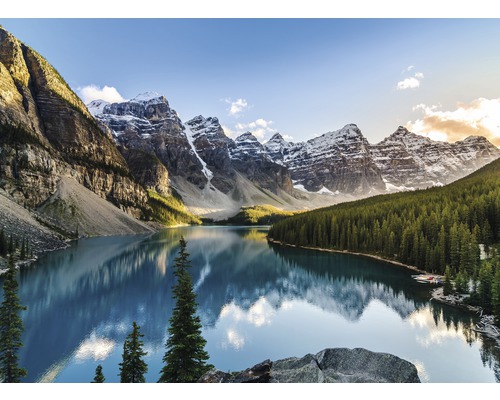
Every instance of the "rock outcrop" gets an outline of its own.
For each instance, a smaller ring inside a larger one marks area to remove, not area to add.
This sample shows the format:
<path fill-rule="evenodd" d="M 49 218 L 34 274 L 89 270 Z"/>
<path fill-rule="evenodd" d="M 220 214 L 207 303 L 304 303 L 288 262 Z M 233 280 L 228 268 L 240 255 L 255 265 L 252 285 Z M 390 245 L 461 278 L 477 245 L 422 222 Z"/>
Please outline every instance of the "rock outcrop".
<path fill-rule="evenodd" d="M 339 192 L 357 195 L 364 195 L 383 190 L 385 186 L 379 169 L 375 164 L 370 153 L 370 145 L 357 126 L 352 123 L 337 131 L 327 133 L 303 143 L 291 144 L 286 142 L 280 137 L 274 136 L 272 140 L 265 145 L 274 161 L 288 167 L 295 185 L 311 192 L 318 192 L 325 189 L 332 193 Z"/>
<path fill-rule="evenodd" d="M 101 129 L 78 96 L 73 92 L 55 69 L 38 53 L 22 43 L 4 29 L 0 28 L 0 187 L 17 203 L 30 209 L 37 209 L 57 191 L 58 184 L 63 177 L 70 178 L 133 217 L 142 217 L 147 206 L 147 193 L 132 177 L 126 161 L 118 150 L 111 135 Z"/>
<path fill-rule="evenodd" d="M 214 369 L 205 374 L 199 381 L 203 383 L 419 383 L 420 381 L 415 365 L 394 355 L 383 353 L 376 353 L 360 348 L 351 349 L 341 348 L 330 348 L 321 351 L 315 355 L 309 354 L 301 358 L 294 357 L 280 360 L 273 362 L 266 360 L 244 371 L 232 373 L 227 373 Z"/>
<path fill-rule="evenodd" d="M 370 151 L 375 163 L 379 169 L 389 192 L 408 189 L 418 189 L 446 185 L 467 175 L 498 158 L 500 154 L 500 150 L 483 137 L 471 136 L 463 140 L 453 143 L 434 141 L 426 137 L 409 132 L 406 128 L 400 126 L 394 133 L 376 145 L 370 145 Z"/>

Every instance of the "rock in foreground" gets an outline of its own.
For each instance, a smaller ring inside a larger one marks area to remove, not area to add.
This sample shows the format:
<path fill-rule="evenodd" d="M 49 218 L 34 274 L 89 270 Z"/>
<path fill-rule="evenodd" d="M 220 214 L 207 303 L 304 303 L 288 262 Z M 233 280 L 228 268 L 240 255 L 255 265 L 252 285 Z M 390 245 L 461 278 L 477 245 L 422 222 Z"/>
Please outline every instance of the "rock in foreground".
<path fill-rule="evenodd" d="M 341 348 L 328 348 L 314 355 L 309 354 L 301 358 L 294 357 L 280 360 L 274 362 L 267 360 L 243 371 L 231 373 L 227 373 L 214 369 L 205 374 L 199 381 L 203 383 L 251 383 L 255 382 L 264 383 L 419 383 L 420 381 L 415 365 L 394 355 L 383 353 L 376 353 L 360 348 L 351 349 Z"/>

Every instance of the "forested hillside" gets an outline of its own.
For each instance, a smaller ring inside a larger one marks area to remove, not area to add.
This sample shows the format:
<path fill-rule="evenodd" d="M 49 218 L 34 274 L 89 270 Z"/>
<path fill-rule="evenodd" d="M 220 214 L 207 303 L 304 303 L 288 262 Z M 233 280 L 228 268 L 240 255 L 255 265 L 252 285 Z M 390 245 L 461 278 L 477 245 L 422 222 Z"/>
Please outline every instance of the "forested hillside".
<path fill-rule="evenodd" d="M 295 216 L 276 223 L 269 232 L 269 237 L 275 240 L 297 245 L 375 254 L 436 273 L 447 274 L 454 277 L 457 291 L 467 292 L 472 288 L 466 283 L 471 281 L 473 290 L 488 290 L 487 301 L 491 307 L 491 296 L 500 297 L 500 288 L 494 286 L 500 285 L 500 269 L 494 264 L 480 262 L 480 244 L 484 244 L 486 248 L 500 241 L 500 160 L 496 160 L 471 175 L 445 187 L 379 196 L 317 210 Z M 481 285 L 481 278 L 487 283 Z"/>

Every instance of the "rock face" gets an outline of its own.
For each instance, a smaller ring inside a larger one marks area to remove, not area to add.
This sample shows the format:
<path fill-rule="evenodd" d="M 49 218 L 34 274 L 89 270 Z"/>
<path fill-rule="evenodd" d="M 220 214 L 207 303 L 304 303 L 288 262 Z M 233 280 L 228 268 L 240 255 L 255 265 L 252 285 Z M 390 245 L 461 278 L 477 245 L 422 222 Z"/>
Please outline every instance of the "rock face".
<path fill-rule="evenodd" d="M 270 190 L 275 193 L 280 189 L 292 195 L 293 188 L 290 173 L 288 168 L 274 161 L 267 152 L 265 148 L 252 133 L 248 132 L 236 138 L 229 149 L 232 162 L 235 168 L 246 175 L 251 181 L 259 184 L 260 186 Z"/>
<path fill-rule="evenodd" d="M 185 123 L 186 135 L 191 143 L 194 150 L 199 157 L 202 164 L 204 173 L 214 187 L 222 192 L 226 194 L 232 191 L 235 187 L 235 172 L 229 154 L 229 148 L 233 143 L 232 139 L 228 138 L 225 134 L 217 118 L 205 118 L 200 115 Z"/>
<path fill-rule="evenodd" d="M 409 132 L 405 127 L 399 127 L 394 133 L 379 143 L 370 147 L 371 153 L 375 163 L 380 170 L 388 190 L 415 189 L 446 185 L 471 173 L 496 159 L 500 156 L 500 150 L 483 137 L 471 136 L 463 140 L 452 143 L 434 141 L 426 137 Z"/>
<path fill-rule="evenodd" d="M 20 205 L 34 209 L 40 206 L 55 193 L 61 177 L 68 177 L 135 217 L 140 217 L 147 206 L 147 195 L 144 189 L 133 180 L 125 160 L 118 150 L 111 136 L 101 130 L 84 104 L 49 63 L 35 51 L 22 43 L 4 29 L 0 29 L 0 187 Z"/>
<path fill-rule="evenodd" d="M 373 194 L 394 191 L 418 189 L 448 184 L 469 174 L 500 157 L 500 150 L 483 137 L 472 136 L 454 143 L 440 142 L 409 132 L 405 127 L 399 127 L 397 131 L 379 143 L 374 145 L 368 143 L 356 125 L 350 124 L 337 131 L 328 133 L 303 143 L 288 143 L 277 133 L 264 145 L 269 155 L 275 162 L 288 167 L 296 188 L 313 192 L 338 192 L 360 195 Z"/>
<path fill-rule="evenodd" d="M 280 360 L 273 362 L 266 360 L 255 366 L 244 371 L 233 373 L 225 373 L 214 369 L 203 376 L 199 381 L 205 383 L 251 383 L 255 382 L 270 383 L 419 383 L 420 381 L 415 365 L 391 354 L 373 352 L 360 348 L 351 349 L 341 348 L 328 348 L 314 355 L 309 354 L 301 358 L 294 357 Z"/>
<path fill-rule="evenodd" d="M 370 193 L 370 191 L 383 190 L 384 186 L 382 177 L 370 154 L 370 145 L 356 125 L 350 124 L 335 132 L 329 132 L 303 143 L 291 144 L 284 141 L 282 137 L 275 136 L 266 145 L 270 156 L 277 162 L 288 167 L 295 185 L 311 192 L 318 192 L 324 188 L 332 192 L 340 192 L 358 195 Z"/>
<path fill-rule="evenodd" d="M 242 205 L 267 204 L 280 200 L 281 194 L 293 195 L 293 185 L 287 168 L 274 162 L 260 143 L 249 133 L 234 140 L 226 136 L 217 118 L 198 116 L 183 124 L 175 111 L 171 109 L 165 97 L 155 93 L 146 93 L 126 102 L 113 104 L 109 104 L 101 100 L 94 101 L 87 106 L 105 130 L 109 129 L 127 162 L 135 178 L 145 187 L 165 191 L 165 181 L 177 191 L 191 208 L 202 214 L 208 209 L 226 207 L 233 216 Z"/>
<path fill-rule="evenodd" d="M 204 187 L 207 182 L 207 177 L 202 173 L 203 167 L 199 158 L 192 147 L 184 131 L 184 127 L 175 110 L 171 109 L 165 97 L 153 92 L 149 92 L 138 95 L 130 101 L 103 105 L 101 101 L 91 102 L 91 111 L 102 111 L 95 116 L 99 121 L 110 129 L 117 143 L 125 149 L 130 150 L 138 150 L 149 156 L 151 159 L 156 158 L 163 164 L 170 175 L 184 178 L 200 188 Z"/>

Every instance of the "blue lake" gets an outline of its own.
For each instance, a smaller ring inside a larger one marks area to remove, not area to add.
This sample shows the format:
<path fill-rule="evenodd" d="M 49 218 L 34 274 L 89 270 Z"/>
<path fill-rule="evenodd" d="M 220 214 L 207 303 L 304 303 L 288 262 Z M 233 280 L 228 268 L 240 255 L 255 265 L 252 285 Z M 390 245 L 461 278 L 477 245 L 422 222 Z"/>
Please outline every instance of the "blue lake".
<path fill-rule="evenodd" d="M 272 360 L 314 353 L 328 347 L 361 347 L 378 352 L 388 352 L 415 363 L 422 382 L 500 382 L 500 351 L 489 341 L 471 331 L 475 316 L 430 300 L 430 287 L 411 280 L 412 271 L 369 258 L 297 249 L 267 244 L 265 228 L 203 226 L 168 229 L 152 235 L 95 238 L 80 240 L 67 249 L 48 254 L 19 273 L 19 297 L 28 310 L 23 313 L 25 328 L 19 364 L 28 370 L 27 382 L 91 382 L 96 366 L 101 363 L 107 382 L 117 382 L 124 340 L 135 320 L 140 326 L 148 355 L 144 358 L 149 366 L 146 382 L 156 382 L 159 376 L 172 306 L 173 260 L 177 255 L 179 237 L 184 234 L 192 263 L 191 271 L 211 364 L 224 371 L 244 369 L 268 358 Z"/>

